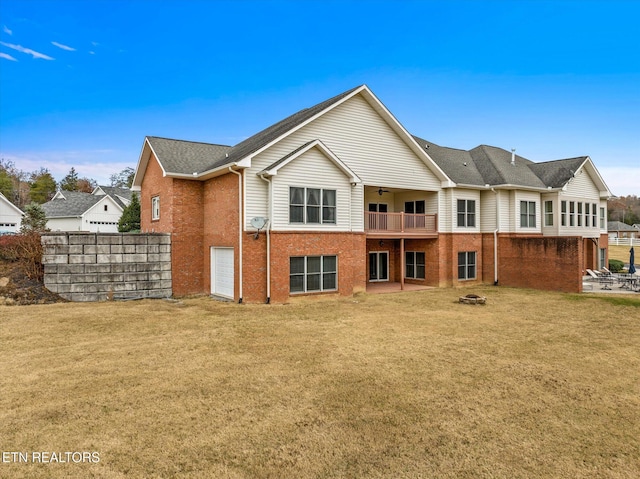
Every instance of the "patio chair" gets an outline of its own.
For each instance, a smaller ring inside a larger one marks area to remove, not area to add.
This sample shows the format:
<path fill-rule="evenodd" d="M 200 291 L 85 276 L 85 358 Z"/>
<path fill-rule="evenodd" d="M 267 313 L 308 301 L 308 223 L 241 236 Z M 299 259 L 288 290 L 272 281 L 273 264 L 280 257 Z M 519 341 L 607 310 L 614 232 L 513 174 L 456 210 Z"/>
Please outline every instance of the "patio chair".
<path fill-rule="evenodd" d="M 610 285 L 613 285 L 614 281 L 614 277 L 610 274 L 599 274 L 590 269 L 586 269 L 587 274 L 590 276 L 590 280 L 598 282 L 601 286 L 601 289 L 606 290 L 611 290 Z"/>

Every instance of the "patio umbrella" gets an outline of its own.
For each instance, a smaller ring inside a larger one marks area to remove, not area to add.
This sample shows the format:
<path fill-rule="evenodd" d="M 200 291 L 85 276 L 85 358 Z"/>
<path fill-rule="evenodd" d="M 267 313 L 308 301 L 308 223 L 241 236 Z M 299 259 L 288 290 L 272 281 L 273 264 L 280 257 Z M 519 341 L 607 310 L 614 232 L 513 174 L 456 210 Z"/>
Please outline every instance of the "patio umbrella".
<path fill-rule="evenodd" d="M 630 261 L 629 259 L 630 265 L 628 270 L 629 274 L 634 274 L 636 271 L 636 269 L 634 265 L 634 249 L 635 248 L 631 247 L 630 252 Z"/>

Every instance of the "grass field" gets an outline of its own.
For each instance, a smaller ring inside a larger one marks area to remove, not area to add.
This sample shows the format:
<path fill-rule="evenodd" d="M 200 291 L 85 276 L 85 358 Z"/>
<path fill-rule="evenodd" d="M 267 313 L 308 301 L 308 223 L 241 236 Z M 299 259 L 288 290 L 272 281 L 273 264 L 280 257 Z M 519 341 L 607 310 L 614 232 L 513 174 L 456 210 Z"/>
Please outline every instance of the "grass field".
<path fill-rule="evenodd" d="M 608 245 L 609 253 L 609 259 L 615 259 L 621 261 L 624 263 L 628 263 L 629 261 L 630 253 L 629 253 L 631 246 L 624 246 Z M 639 258 L 640 252 L 640 248 L 636 247 L 634 249 L 636 254 L 636 258 Z M 636 264 L 638 261 L 636 259 Z"/>
<path fill-rule="evenodd" d="M 469 289 L 445 289 L 386 295 L 359 295 L 353 298 L 307 300 L 285 305 L 237 305 L 196 298 L 175 302 L 159 301 L 0 307 L 0 448 L 3 452 L 0 477 L 23 478 L 43 477 L 386 478 L 640 478 L 640 298 L 632 296 L 577 295 L 485 287 Z M 95 452 L 90 461 L 51 463 L 52 452 L 65 459 L 65 452 Z M 485 307 L 457 304 L 458 296 L 474 292 L 488 297 Z"/>

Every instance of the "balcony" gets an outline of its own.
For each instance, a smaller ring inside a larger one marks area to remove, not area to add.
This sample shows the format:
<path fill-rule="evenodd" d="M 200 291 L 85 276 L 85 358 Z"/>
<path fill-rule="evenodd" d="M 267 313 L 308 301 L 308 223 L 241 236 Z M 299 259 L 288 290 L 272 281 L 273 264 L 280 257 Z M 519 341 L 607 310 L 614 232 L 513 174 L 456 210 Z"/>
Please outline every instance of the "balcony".
<path fill-rule="evenodd" d="M 437 214 L 408 214 L 403 212 L 393 213 L 365 212 L 365 231 L 368 237 L 387 238 L 416 237 L 426 238 L 437 237 Z"/>

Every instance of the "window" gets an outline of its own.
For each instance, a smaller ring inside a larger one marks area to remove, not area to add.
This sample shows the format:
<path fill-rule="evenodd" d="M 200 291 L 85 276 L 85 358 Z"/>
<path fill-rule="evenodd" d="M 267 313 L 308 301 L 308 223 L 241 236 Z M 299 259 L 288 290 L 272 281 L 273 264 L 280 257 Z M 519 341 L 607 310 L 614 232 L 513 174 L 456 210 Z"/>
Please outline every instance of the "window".
<path fill-rule="evenodd" d="M 562 200 L 564 201 L 561 201 L 561 226 L 567 226 L 567 219 L 566 221 L 567 213 L 567 201 Z"/>
<path fill-rule="evenodd" d="M 105 204 L 104 207 L 104 211 L 107 212 L 108 210 L 108 205 Z"/>
<path fill-rule="evenodd" d="M 592 206 L 592 227 L 597 227 L 597 207 L 595 203 L 593 203 Z"/>
<path fill-rule="evenodd" d="M 458 199 L 457 202 L 457 227 L 475 227 L 475 200 L 462 200 Z"/>
<path fill-rule="evenodd" d="M 584 225 L 585 227 L 589 227 L 590 225 L 590 204 L 586 202 L 584 206 L 585 208 Z"/>
<path fill-rule="evenodd" d="M 333 291 L 337 290 L 337 256 L 312 256 L 290 257 L 290 293 L 296 293 L 323 291 Z"/>
<path fill-rule="evenodd" d="M 476 252 L 458 252 L 458 279 L 463 280 L 476 279 Z"/>
<path fill-rule="evenodd" d="M 578 202 L 577 205 L 577 224 L 579 227 L 582 226 L 582 220 L 583 208 L 583 204 L 582 202 Z"/>
<path fill-rule="evenodd" d="M 520 227 L 524 228 L 525 227 L 536 228 L 536 213 L 535 202 L 521 201 L 520 204 Z"/>
<path fill-rule="evenodd" d="M 405 213 L 412 214 L 424 214 L 426 210 L 425 200 L 419 200 L 415 201 L 409 201 L 405 202 Z"/>
<path fill-rule="evenodd" d="M 599 265 L 599 269 L 601 270 L 607 266 L 605 263 L 606 263 L 606 255 L 607 251 L 606 248 L 601 248 L 600 250 Z"/>
<path fill-rule="evenodd" d="M 159 220 L 160 218 L 160 196 L 156 196 L 151 198 L 152 204 L 152 220 Z"/>
<path fill-rule="evenodd" d="M 600 229 L 604 230 L 605 228 L 605 208 L 601 207 L 600 208 Z"/>
<path fill-rule="evenodd" d="M 308 188 L 290 187 L 290 208 L 289 223 L 326 224 L 336 224 L 336 190 L 326 190 L 314 188 Z"/>
<path fill-rule="evenodd" d="M 405 278 L 421 279 L 425 278 L 425 252 L 405 252 Z"/>
<path fill-rule="evenodd" d="M 553 226 L 553 201 L 545 201 L 545 226 Z"/>
<path fill-rule="evenodd" d="M 573 227 L 574 225 L 575 227 L 575 202 L 571 201 L 569 204 L 570 208 L 569 222 L 569 226 Z"/>

